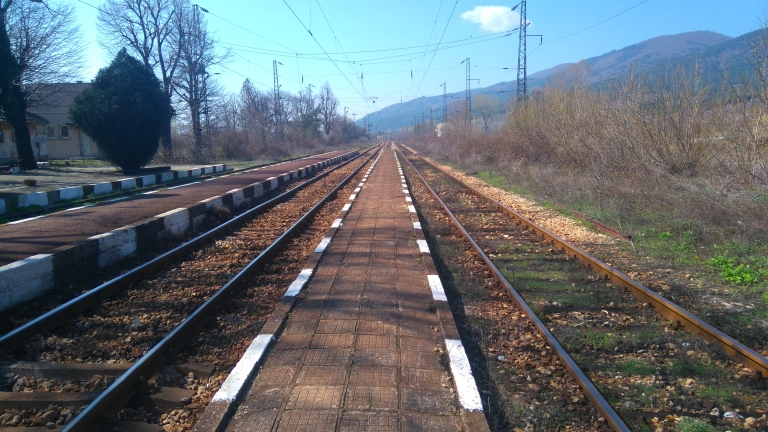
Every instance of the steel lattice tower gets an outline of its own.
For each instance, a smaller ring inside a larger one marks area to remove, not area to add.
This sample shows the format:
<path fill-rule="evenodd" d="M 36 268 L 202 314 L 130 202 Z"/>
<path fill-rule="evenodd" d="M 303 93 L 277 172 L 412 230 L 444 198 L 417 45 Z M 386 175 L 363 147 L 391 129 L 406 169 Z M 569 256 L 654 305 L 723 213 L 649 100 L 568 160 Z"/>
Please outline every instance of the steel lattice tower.
<path fill-rule="evenodd" d="M 520 7 L 519 43 L 519 45 L 517 79 L 517 100 L 520 101 L 526 98 L 527 91 L 527 67 L 526 48 L 527 30 L 526 7 L 526 0 L 521 0 Z"/>
<path fill-rule="evenodd" d="M 448 119 L 447 98 L 446 87 L 446 85 L 445 81 L 442 85 L 444 89 L 443 96 L 443 123 L 447 123 Z"/>
<path fill-rule="evenodd" d="M 465 96 L 466 100 L 465 105 L 465 111 L 466 109 L 465 117 L 468 124 L 471 124 L 471 79 L 470 75 L 471 71 L 470 66 L 470 58 L 466 58 L 466 87 Z"/>
<path fill-rule="evenodd" d="M 281 110 L 278 78 L 277 61 L 273 59 L 274 90 L 274 106 L 275 126 L 277 134 L 282 134 Z"/>

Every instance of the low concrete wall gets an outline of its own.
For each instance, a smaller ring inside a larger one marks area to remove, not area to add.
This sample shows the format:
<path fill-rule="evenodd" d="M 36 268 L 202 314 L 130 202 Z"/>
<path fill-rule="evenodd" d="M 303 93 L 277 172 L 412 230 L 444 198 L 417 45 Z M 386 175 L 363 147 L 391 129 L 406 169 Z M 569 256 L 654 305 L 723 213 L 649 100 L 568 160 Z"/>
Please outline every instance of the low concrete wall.
<path fill-rule="evenodd" d="M 119 261 L 132 254 L 149 250 L 158 239 L 183 235 L 201 224 L 215 207 L 227 208 L 233 211 L 243 206 L 254 207 L 266 193 L 276 189 L 304 170 L 310 173 L 334 163 L 348 159 L 356 155 L 354 151 L 321 163 L 315 164 L 238 189 L 231 190 L 225 194 L 205 199 L 189 207 L 175 209 L 145 220 L 98 235 L 55 249 L 47 254 L 37 255 L 0 267 L 0 311 L 7 310 L 15 305 L 32 299 L 52 290 L 66 286 L 77 276 L 77 272 L 93 268 L 103 268 Z M 93 185 L 95 191 L 98 185 Z"/>
<path fill-rule="evenodd" d="M 218 164 L 189 170 L 177 170 L 101 183 L 63 188 L 45 192 L 35 192 L 27 194 L 16 194 L 10 193 L 0 197 L 0 215 L 4 214 L 18 208 L 22 209 L 33 205 L 45 207 L 64 201 L 81 199 L 90 195 L 99 196 L 110 194 L 116 192 L 130 190 L 139 187 L 146 187 L 157 184 L 193 177 L 199 177 L 203 172 L 207 175 L 228 171 L 233 169 L 222 164 Z"/>

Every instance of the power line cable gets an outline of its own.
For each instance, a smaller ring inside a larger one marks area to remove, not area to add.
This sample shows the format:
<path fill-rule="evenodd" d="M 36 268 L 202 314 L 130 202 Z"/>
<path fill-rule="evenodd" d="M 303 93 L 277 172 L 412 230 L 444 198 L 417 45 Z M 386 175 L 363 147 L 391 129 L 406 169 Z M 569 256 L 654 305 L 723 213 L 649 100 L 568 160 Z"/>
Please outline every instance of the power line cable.
<path fill-rule="evenodd" d="M 600 25 L 617 17 L 631 10 L 636 8 L 650 0 L 644 0 L 639 3 L 621 12 L 606 19 L 588 27 L 582 29 L 570 34 L 554 39 L 541 43 L 546 44 L 554 42 L 570 37 L 588 30 Z"/>
<path fill-rule="evenodd" d="M 356 90 L 362 99 L 365 101 L 365 97 L 362 95 L 338 66 L 336 62 L 330 56 L 311 32 L 296 14 L 287 2 L 286 0 L 283 0 L 284 3 L 289 9 L 302 26 L 310 35 L 316 43 L 325 54 L 333 63 L 334 65 L 343 75 L 352 88 Z M 366 108 L 368 105 L 366 100 L 366 102 Z"/>
<path fill-rule="evenodd" d="M 227 19 L 213 13 L 206 9 L 205 12 L 232 25 L 250 33 L 254 35 L 267 41 L 296 53 L 297 51 L 293 50 L 293 49 L 279 43 L 261 35 L 245 27 L 239 25 Z"/>
<path fill-rule="evenodd" d="M 494 33 L 477 37 L 470 37 L 446 42 L 441 45 L 449 45 L 456 44 L 461 42 L 470 41 L 480 42 L 486 39 L 505 36 L 509 33 L 515 31 L 515 29 L 507 31 Z M 358 54 L 382 52 L 417 49 L 436 46 L 438 44 L 427 44 L 405 47 L 399 47 L 373 50 L 353 51 L 347 51 L 346 54 Z M 273 54 L 295 55 L 295 52 L 289 52 L 273 50 L 229 42 L 225 42 L 229 45 L 258 50 Z M 298 53 L 301 57 L 316 56 L 322 56 L 324 53 Z M 342 54 L 337 52 L 329 52 L 329 54 Z M 418 53 L 410 53 L 414 55 Z M 359 63 L 360 61 L 354 61 Z"/>
<path fill-rule="evenodd" d="M 82 0 L 77 0 L 77 1 L 90 7 L 97 10 L 100 10 L 99 7 L 92 5 Z"/>
<path fill-rule="evenodd" d="M 366 59 L 362 60 L 353 60 L 349 62 L 364 65 L 370 65 L 391 63 L 404 62 L 408 62 L 417 59 L 420 55 L 417 53 L 407 53 L 403 54 Z M 476 40 L 466 43 L 436 48 L 436 51 L 440 51 L 485 42 L 510 36 L 518 29 L 513 29 L 512 31 L 506 32 L 502 35 L 491 38 L 487 38 L 482 40 Z M 231 48 L 234 50 L 258 54 L 267 54 L 282 57 L 294 57 L 294 54 L 275 54 L 271 52 L 262 52 L 258 49 L 254 50 L 250 49 L 239 49 Z M 329 59 L 314 57 L 302 57 L 308 60 L 327 61 L 334 61 L 333 59 L 327 58 Z M 388 60 L 403 57 L 410 57 L 406 59 L 390 61 L 378 61 L 381 60 Z M 344 60 L 334 60 L 335 62 L 348 63 Z"/>
<path fill-rule="evenodd" d="M 245 78 L 252 82 L 256 83 L 268 89 L 269 89 L 269 86 L 253 79 L 229 68 L 220 64 L 218 66 L 228 71 Z"/>
<path fill-rule="evenodd" d="M 436 26 L 437 20 L 439 18 L 439 14 L 442 6 L 443 0 L 441 0 L 438 9 L 435 19 L 433 22 L 433 26 L 430 32 L 427 43 L 428 45 L 431 41 L 431 38 Z M 419 65 L 416 69 L 420 69 L 424 59 L 428 50 L 425 45 L 425 48 L 420 61 Z"/>
<path fill-rule="evenodd" d="M 338 44 L 338 45 L 347 61 L 349 62 L 349 59 L 341 44 L 326 15 L 322 7 L 319 2 L 319 0 L 315 0 L 320 10 L 322 15 L 333 35 L 335 40 Z M 363 84 L 362 78 L 362 74 L 358 73 L 357 69 L 355 68 L 354 63 L 351 63 L 350 66 L 355 74 L 359 78 L 361 82 L 361 87 L 363 88 L 363 92 L 365 95 L 365 90 Z"/>
<path fill-rule="evenodd" d="M 486 28 L 497 21 L 510 13 L 516 9 L 512 8 L 509 10 L 495 19 L 495 20 L 485 25 Z M 516 5 L 515 7 L 517 7 Z"/>
<path fill-rule="evenodd" d="M 432 63 L 441 43 L 445 33 L 451 20 L 453 14 L 454 14 L 456 7 L 458 3 L 458 0 L 456 1 L 450 15 L 445 27 L 438 42 L 437 46 L 433 52 L 433 56 L 432 56 L 426 72 L 424 74 L 421 82 L 414 95 L 414 96 L 418 94 L 426 76 L 430 68 Z"/>

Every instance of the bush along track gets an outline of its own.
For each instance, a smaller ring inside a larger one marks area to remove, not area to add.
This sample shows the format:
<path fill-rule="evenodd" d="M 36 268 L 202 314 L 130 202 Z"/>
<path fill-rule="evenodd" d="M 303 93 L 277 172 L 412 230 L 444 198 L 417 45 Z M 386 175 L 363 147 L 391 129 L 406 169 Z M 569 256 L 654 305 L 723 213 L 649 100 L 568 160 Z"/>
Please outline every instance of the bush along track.
<path fill-rule="evenodd" d="M 532 232 L 516 224 L 505 214 L 449 177 L 412 156 L 412 162 L 476 241 L 542 320 L 629 426 L 636 430 L 706 430 L 765 429 L 768 400 L 766 381 L 729 357 L 716 345 L 682 330 L 627 293 L 621 291 L 567 255 L 543 242 Z M 514 423 L 516 418 L 524 418 L 526 403 L 511 403 L 516 399 L 500 397 L 504 391 L 523 400 L 526 389 L 536 397 L 546 398 L 547 390 L 538 384 L 545 378 L 556 377 L 557 371 L 542 359 L 537 359 L 541 367 L 519 367 L 519 355 L 539 349 L 535 339 L 507 329 L 515 314 L 502 292 L 487 283 L 490 275 L 473 266 L 473 260 L 458 243 L 449 243 L 446 217 L 435 213 L 431 221 L 425 193 L 414 193 L 426 218 L 425 222 L 461 295 L 466 334 L 474 334 L 478 356 L 482 355 L 488 388 L 500 395 L 496 400 L 504 411 L 503 420 Z M 548 418 L 568 419 L 578 405 L 578 394 L 559 403 L 551 395 L 546 406 L 554 407 Z M 530 414 L 537 422 L 529 422 L 538 428 L 544 420 Z M 474 276 L 482 282 L 467 283 L 465 278 Z M 555 427 L 567 428 L 567 420 Z M 593 429 L 582 423 L 578 428 Z"/>

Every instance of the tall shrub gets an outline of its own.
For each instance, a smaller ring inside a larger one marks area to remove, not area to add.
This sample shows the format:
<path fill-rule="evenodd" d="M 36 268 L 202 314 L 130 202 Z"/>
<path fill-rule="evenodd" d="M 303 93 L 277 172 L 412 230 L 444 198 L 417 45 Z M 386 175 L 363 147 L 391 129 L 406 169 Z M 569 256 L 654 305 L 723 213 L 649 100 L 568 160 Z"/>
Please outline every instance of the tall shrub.
<path fill-rule="evenodd" d="M 161 83 L 145 65 L 131 56 L 123 48 L 109 66 L 100 70 L 91 86 L 78 95 L 70 109 L 70 117 L 74 123 L 95 140 L 108 159 L 126 171 L 143 167 L 156 154 L 163 126 L 170 120 L 171 108 L 168 96 L 163 92 Z"/>

